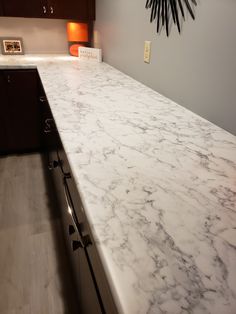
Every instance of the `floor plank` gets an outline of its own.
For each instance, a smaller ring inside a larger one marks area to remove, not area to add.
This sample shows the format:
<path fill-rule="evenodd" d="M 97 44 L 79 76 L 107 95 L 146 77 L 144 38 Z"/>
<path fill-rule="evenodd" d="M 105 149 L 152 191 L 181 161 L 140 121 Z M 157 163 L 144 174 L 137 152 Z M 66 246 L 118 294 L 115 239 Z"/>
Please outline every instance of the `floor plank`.
<path fill-rule="evenodd" d="M 71 274 L 64 245 L 59 216 L 53 203 L 53 199 L 48 190 L 48 185 L 43 168 L 43 162 L 40 154 L 30 154 L 32 155 L 12 156 L 0 158 L 0 313 L 5 314 L 78 314 Z"/>

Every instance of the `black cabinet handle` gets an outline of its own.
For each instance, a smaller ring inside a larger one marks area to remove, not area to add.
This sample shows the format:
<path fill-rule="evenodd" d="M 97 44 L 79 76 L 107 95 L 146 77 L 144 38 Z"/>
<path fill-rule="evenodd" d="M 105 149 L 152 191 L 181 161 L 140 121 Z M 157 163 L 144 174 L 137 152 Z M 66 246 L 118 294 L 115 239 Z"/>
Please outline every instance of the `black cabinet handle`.
<path fill-rule="evenodd" d="M 64 183 L 64 192 L 67 205 L 67 211 L 68 213 L 71 217 L 75 231 L 77 232 L 79 239 L 79 240 L 81 247 L 84 247 L 83 239 L 82 239 L 79 228 L 78 227 L 79 224 L 76 222 L 76 218 L 74 212 L 74 210 L 70 204 L 71 204 L 70 198 L 68 190 L 68 188 L 65 182 Z"/>
<path fill-rule="evenodd" d="M 93 244 L 92 243 L 91 238 L 89 234 L 83 235 L 81 233 L 81 226 L 83 226 L 83 224 L 76 221 L 77 219 L 75 215 L 74 210 L 71 204 L 70 197 L 68 189 L 66 182 L 66 178 L 64 178 L 64 192 L 66 200 L 67 206 L 67 210 L 70 215 L 73 222 L 73 225 L 69 225 L 69 235 L 71 235 L 76 232 L 78 233 L 80 247 L 85 248 Z"/>
<path fill-rule="evenodd" d="M 87 236 L 83 236 L 83 241 L 85 249 L 86 248 L 91 245 L 92 245 L 92 243 L 91 239 L 89 235 L 85 235 Z"/>
<path fill-rule="evenodd" d="M 70 235 L 71 235 L 75 233 L 76 231 L 73 225 L 69 225 L 69 230 L 68 228 L 69 234 Z"/>
<path fill-rule="evenodd" d="M 45 122 L 44 133 L 48 134 L 46 133 L 51 133 L 56 130 L 54 119 L 50 118 L 46 118 L 48 119 L 45 119 Z"/>
<path fill-rule="evenodd" d="M 75 251 L 78 249 L 83 247 L 80 241 L 78 241 L 74 240 L 73 242 L 72 240 L 72 250 Z"/>
<path fill-rule="evenodd" d="M 71 174 L 69 172 L 65 172 L 63 168 L 63 161 L 60 157 L 58 149 L 57 151 L 57 156 L 61 170 L 65 180 L 71 178 Z"/>
<path fill-rule="evenodd" d="M 59 162 L 55 160 L 51 162 L 49 162 L 48 167 L 49 170 L 52 170 L 58 167 L 59 166 Z"/>
<path fill-rule="evenodd" d="M 43 102 L 47 102 L 47 100 L 46 96 L 40 96 L 39 98 L 40 102 L 45 103 Z"/>

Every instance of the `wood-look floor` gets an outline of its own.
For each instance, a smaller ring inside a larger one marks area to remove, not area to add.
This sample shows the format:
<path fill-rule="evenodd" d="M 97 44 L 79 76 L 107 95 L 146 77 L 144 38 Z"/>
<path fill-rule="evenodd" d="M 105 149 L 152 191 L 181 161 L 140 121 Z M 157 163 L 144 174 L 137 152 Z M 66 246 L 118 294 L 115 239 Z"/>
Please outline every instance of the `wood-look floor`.
<path fill-rule="evenodd" d="M 70 270 L 64 245 L 59 216 L 49 192 L 47 180 L 43 168 L 43 161 L 40 154 L 29 154 L 31 155 L 12 156 L 0 158 L 0 314 L 78 314 L 74 294 Z"/>

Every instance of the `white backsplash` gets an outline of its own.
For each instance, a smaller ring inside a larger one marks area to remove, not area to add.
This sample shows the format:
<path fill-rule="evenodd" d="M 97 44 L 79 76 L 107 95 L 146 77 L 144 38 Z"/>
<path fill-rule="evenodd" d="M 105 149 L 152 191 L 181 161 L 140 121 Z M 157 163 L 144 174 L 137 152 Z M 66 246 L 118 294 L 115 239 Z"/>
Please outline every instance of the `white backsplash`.
<path fill-rule="evenodd" d="M 27 18 L 18 18 L 0 17 L 0 37 L 11 36 L 22 37 L 24 43 L 25 53 L 32 53 L 34 54 L 39 53 L 67 53 L 68 51 L 67 39 L 66 30 L 66 20 L 45 19 Z"/>

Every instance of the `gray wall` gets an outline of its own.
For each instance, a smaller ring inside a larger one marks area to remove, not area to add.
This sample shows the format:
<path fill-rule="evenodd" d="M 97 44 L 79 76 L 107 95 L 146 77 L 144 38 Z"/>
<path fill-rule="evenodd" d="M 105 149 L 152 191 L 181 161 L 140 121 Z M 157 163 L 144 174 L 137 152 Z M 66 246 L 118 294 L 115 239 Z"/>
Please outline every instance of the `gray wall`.
<path fill-rule="evenodd" d="M 165 32 L 158 36 L 155 31 L 156 26 L 149 23 L 150 12 L 144 9 L 146 0 L 97 0 L 97 20 L 95 26 L 95 43 L 97 47 L 102 47 L 105 61 L 184 106 L 231 132 L 236 134 L 236 19 L 236 0 L 199 0 L 196 10 L 196 20 L 194 23 L 190 18 L 184 23 L 181 37 L 173 27 L 170 37 L 166 39 Z M 143 59 L 144 40 L 152 40 L 152 55 L 150 64 L 144 64 Z"/>
<path fill-rule="evenodd" d="M 12 18 L 0 17 L 0 36 L 12 36 L 23 37 L 25 50 L 26 53 L 68 53 L 66 31 L 66 20 L 33 19 L 27 18 Z"/>

